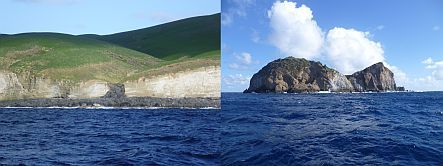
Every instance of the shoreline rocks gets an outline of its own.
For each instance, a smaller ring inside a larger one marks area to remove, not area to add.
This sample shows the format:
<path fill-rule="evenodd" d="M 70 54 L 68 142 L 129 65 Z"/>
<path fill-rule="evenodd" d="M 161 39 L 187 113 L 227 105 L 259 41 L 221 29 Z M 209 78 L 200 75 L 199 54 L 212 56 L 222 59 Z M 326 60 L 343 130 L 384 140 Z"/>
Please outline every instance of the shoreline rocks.
<path fill-rule="evenodd" d="M 373 65 L 363 70 L 350 75 L 346 76 L 333 69 L 326 66 L 319 62 L 311 61 L 301 58 L 288 57 L 283 59 L 279 59 L 269 63 L 258 72 L 251 78 L 249 88 L 244 91 L 244 93 L 271 93 L 269 92 L 281 93 L 285 92 L 290 93 L 304 93 L 324 91 L 337 92 L 366 92 L 371 91 L 375 92 L 392 91 L 398 90 L 397 89 L 394 78 L 394 74 L 380 62 Z"/>
<path fill-rule="evenodd" d="M 71 99 L 53 98 L 31 99 L 12 100 L 6 101 L 0 101 L 0 107 L 83 107 L 87 108 L 92 107 L 151 107 L 178 108 L 220 108 L 220 98 L 165 98 L 143 97 L 121 97 L 119 98 L 101 98 L 79 99 Z"/>

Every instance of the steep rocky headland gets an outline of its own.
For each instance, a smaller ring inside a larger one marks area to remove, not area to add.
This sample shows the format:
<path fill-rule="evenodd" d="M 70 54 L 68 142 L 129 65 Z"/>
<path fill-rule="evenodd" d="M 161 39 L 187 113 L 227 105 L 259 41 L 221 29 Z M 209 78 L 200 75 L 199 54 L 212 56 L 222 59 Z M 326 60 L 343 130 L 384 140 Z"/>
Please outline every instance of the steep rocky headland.
<path fill-rule="evenodd" d="M 346 76 L 353 86 L 355 91 L 361 92 L 370 91 L 377 91 L 375 92 L 384 91 L 396 91 L 397 89 L 395 81 L 393 72 L 388 69 L 388 68 L 384 66 L 382 62 L 380 62 L 366 68 L 351 75 Z"/>
<path fill-rule="evenodd" d="M 288 57 L 283 59 L 279 59 L 269 63 L 251 78 L 249 88 L 243 92 L 248 93 L 286 92 L 291 93 L 317 92 L 321 91 L 342 92 L 391 91 L 397 90 L 393 73 L 381 63 L 377 63 L 363 70 L 347 76 L 344 75 L 335 70 L 324 65 L 319 62 L 311 61 L 301 58 Z"/>

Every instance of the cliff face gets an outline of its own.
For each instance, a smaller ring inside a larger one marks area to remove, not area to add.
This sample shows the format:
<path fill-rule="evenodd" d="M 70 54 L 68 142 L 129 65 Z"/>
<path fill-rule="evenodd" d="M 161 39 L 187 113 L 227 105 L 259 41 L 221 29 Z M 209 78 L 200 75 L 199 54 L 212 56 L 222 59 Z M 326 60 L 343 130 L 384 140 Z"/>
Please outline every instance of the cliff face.
<path fill-rule="evenodd" d="M 210 67 L 205 67 L 190 71 L 184 71 L 176 73 L 167 74 L 161 75 L 151 78 L 146 78 L 142 77 L 135 81 L 129 81 L 124 83 L 125 86 L 126 96 L 131 97 L 138 97 L 142 96 L 175 98 L 186 97 L 220 97 L 220 82 L 221 74 L 219 66 L 214 66 Z"/>
<path fill-rule="evenodd" d="M 253 76 L 250 82 L 250 87 L 244 92 L 255 92 L 259 93 L 268 92 L 282 92 L 297 93 L 306 92 L 329 91 L 327 90 L 336 91 L 351 91 L 354 89 L 351 83 L 346 78 L 346 77 L 333 69 L 327 67 L 321 63 L 292 57 L 275 60 L 264 67 L 257 73 Z"/>
<path fill-rule="evenodd" d="M 395 81 L 393 77 L 393 73 L 381 63 L 378 63 L 352 75 L 348 76 L 345 76 L 333 69 L 327 67 L 319 62 L 310 61 L 300 58 L 289 57 L 276 60 L 268 64 L 252 77 L 249 88 L 244 91 L 246 93 L 257 92 L 255 93 L 277 92 L 300 93 L 307 92 L 330 91 L 334 92 L 373 91 L 381 91 L 396 90 Z"/>
<path fill-rule="evenodd" d="M 383 65 L 384 64 L 380 62 L 368 67 L 361 71 L 359 71 L 351 75 L 346 76 L 351 82 L 354 87 L 354 90 L 357 91 L 361 92 L 368 91 L 393 91 L 397 90 L 393 72 L 392 72 L 387 68 Z"/>
<path fill-rule="evenodd" d="M 220 67 L 210 66 L 192 70 L 184 71 L 172 74 L 166 74 L 148 78 L 141 78 L 137 81 L 128 81 L 124 83 L 114 84 L 99 80 L 90 80 L 77 83 L 71 83 L 66 81 L 54 80 L 26 75 L 18 75 L 9 71 L 0 71 L 0 100 L 34 99 L 53 98 L 90 99 L 88 98 L 111 98 L 134 97 L 149 97 L 170 98 L 193 97 L 220 97 Z"/>

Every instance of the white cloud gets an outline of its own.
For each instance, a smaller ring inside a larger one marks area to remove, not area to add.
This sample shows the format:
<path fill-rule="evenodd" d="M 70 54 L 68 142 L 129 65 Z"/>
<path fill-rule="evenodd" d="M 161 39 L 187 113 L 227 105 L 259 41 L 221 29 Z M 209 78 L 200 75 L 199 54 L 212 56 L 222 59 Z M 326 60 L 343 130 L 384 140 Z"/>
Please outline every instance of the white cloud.
<path fill-rule="evenodd" d="M 409 79 L 406 85 L 407 88 L 413 90 L 426 91 L 430 91 L 443 90 L 443 61 L 436 61 L 431 58 L 426 59 L 421 62 L 426 65 L 425 68 L 429 70 L 430 70 L 430 74 L 428 76 L 416 78 L 414 79 Z"/>
<path fill-rule="evenodd" d="M 339 28 L 335 27 L 328 32 L 326 39 L 326 46 L 325 44 L 326 55 L 328 59 L 333 65 L 336 69 L 344 74 L 351 74 L 359 70 L 361 70 L 375 63 L 380 62 L 384 62 L 384 52 L 379 42 L 375 42 L 369 39 L 369 32 L 363 32 L 352 29 Z"/>
<path fill-rule="evenodd" d="M 233 15 L 229 13 L 225 12 L 221 13 L 221 19 L 222 17 L 221 24 L 227 26 L 225 25 L 230 25 L 233 21 Z"/>
<path fill-rule="evenodd" d="M 233 75 L 230 75 L 226 77 L 223 78 L 223 82 L 226 83 L 224 84 L 229 86 L 236 85 L 245 85 L 249 84 L 249 82 L 250 78 L 246 77 L 245 77 L 241 74 L 237 74 Z"/>
<path fill-rule="evenodd" d="M 406 86 L 408 89 L 422 91 L 431 91 L 442 90 L 443 88 L 443 84 L 440 80 L 436 80 L 434 77 L 430 76 L 425 76 L 427 77 L 417 78 L 412 80 L 408 82 L 407 86 Z"/>
<path fill-rule="evenodd" d="M 234 53 L 235 57 L 237 61 L 236 63 L 232 63 L 228 65 L 229 68 L 234 69 L 248 69 L 248 65 L 260 63 L 258 61 L 254 61 L 251 54 L 246 52 L 244 52 L 240 54 Z"/>
<path fill-rule="evenodd" d="M 240 67 L 241 66 L 236 63 L 231 63 L 233 64 L 229 64 L 228 67 L 232 69 L 239 69 Z"/>
<path fill-rule="evenodd" d="M 431 58 L 428 58 L 425 60 L 421 62 L 426 65 L 426 69 L 430 69 L 432 72 L 432 78 L 436 80 L 443 80 L 443 60 L 441 61 L 435 61 Z"/>
<path fill-rule="evenodd" d="M 422 63 L 428 65 L 432 65 L 434 63 L 433 59 L 429 57 L 430 58 L 425 59 L 427 60 L 422 61 Z"/>
<path fill-rule="evenodd" d="M 270 39 L 270 43 L 279 49 L 286 56 L 302 57 L 308 59 L 316 58 L 321 59 L 325 58 L 337 70 L 344 74 L 351 74 L 379 62 L 383 62 L 394 74 L 397 85 L 402 86 L 408 85 L 411 79 L 400 68 L 388 64 L 385 60 L 384 51 L 380 42 L 372 41 L 372 34 L 356 30 L 351 28 L 349 29 L 338 27 L 329 30 L 325 39 L 324 34 L 313 17 L 311 9 L 304 5 L 297 7 L 295 2 L 282 1 L 276 1 L 268 12 L 268 16 L 270 19 L 271 32 Z M 382 30 L 386 27 L 383 25 L 378 25 L 375 30 Z"/>
<path fill-rule="evenodd" d="M 226 0 L 230 5 L 232 7 L 225 9 L 223 9 L 221 14 L 222 18 L 221 21 L 222 25 L 226 26 L 232 24 L 234 21 L 236 17 L 246 17 L 247 15 L 246 11 L 245 13 L 246 8 L 254 4 L 255 2 L 255 0 Z"/>
<path fill-rule="evenodd" d="M 251 64 L 252 62 L 252 57 L 250 53 L 242 52 L 244 53 L 242 53 L 238 55 L 236 55 L 236 59 L 240 61 L 241 63 L 246 64 Z"/>
<path fill-rule="evenodd" d="M 432 30 L 433 29 L 435 31 L 436 31 L 440 30 L 440 26 L 433 26 Z"/>
<path fill-rule="evenodd" d="M 283 53 L 287 56 L 302 57 L 307 59 L 311 59 L 314 57 L 319 55 L 322 47 L 323 41 L 323 34 L 320 28 L 317 24 L 313 17 L 312 12 L 310 8 L 304 5 L 297 7 L 295 2 L 282 1 L 278 1 L 273 4 L 272 8 L 268 12 L 268 16 L 270 19 L 270 24 L 272 31 L 270 38 L 270 42 L 275 46 Z"/>

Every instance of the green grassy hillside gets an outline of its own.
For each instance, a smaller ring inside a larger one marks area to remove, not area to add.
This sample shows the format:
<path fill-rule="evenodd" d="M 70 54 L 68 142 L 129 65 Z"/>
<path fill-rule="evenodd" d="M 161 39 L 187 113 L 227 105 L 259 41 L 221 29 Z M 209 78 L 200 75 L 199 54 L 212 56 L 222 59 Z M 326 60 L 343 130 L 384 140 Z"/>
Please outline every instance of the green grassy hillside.
<path fill-rule="evenodd" d="M 121 82 L 131 79 L 136 79 L 142 76 L 150 76 L 172 72 L 176 72 L 211 65 L 220 65 L 220 14 L 191 18 L 144 29 L 105 36 L 91 35 L 82 35 L 78 36 L 55 33 L 28 33 L 12 35 L 0 35 L 0 70 L 7 70 L 18 74 L 23 73 L 55 79 L 71 80 L 76 81 L 96 79 L 111 82 Z"/>
<path fill-rule="evenodd" d="M 47 76 L 56 79 L 82 80 L 97 79 L 113 82 L 118 82 L 128 75 L 150 69 L 160 67 L 166 63 L 149 55 L 98 40 L 64 34 L 50 33 L 28 33 L 26 34 L 10 35 L 0 37 L 0 69 L 12 71 L 16 73 L 30 73 L 39 76 Z"/>
<path fill-rule="evenodd" d="M 112 43 L 141 52 L 146 53 L 163 60 L 173 60 L 185 57 L 189 58 L 193 57 L 200 58 L 220 58 L 220 14 L 214 14 L 214 15 L 195 17 L 172 22 L 147 28 L 131 31 L 102 36 L 94 35 L 85 35 L 85 36 Z"/>

